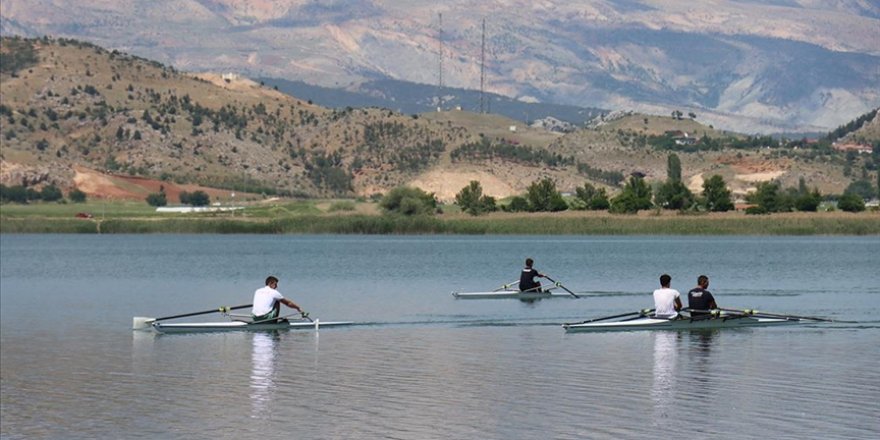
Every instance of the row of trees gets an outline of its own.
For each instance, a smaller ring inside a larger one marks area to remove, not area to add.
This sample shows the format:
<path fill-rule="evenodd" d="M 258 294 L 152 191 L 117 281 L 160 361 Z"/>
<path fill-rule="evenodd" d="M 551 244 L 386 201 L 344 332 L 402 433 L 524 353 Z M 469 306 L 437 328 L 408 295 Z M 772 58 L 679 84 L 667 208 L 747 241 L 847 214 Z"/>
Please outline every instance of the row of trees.
<path fill-rule="evenodd" d="M 721 175 L 713 175 L 704 181 L 701 195 L 694 195 L 682 181 L 681 161 L 676 154 L 670 154 L 667 159 L 667 180 L 654 188 L 639 174 L 631 176 L 620 193 L 611 199 L 603 188 L 597 188 L 589 183 L 577 188 L 574 197 L 567 202 L 557 189 L 554 181 L 549 178 L 538 179 L 528 187 L 525 196 L 515 196 L 500 209 L 511 212 L 555 212 L 569 209 L 584 210 L 607 210 L 613 213 L 631 213 L 654 208 L 674 210 L 694 210 L 712 212 L 724 212 L 734 209 L 731 193 Z M 797 188 L 782 188 L 779 182 L 766 182 L 759 184 L 756 191 L 747 196 L 747 201 L 753 205 L 746 210 L 747 214 L 800 211 L 816 212 L 823 198 L 817 188 L 809 189 L 802 177 Z M 437 211 L 437 202 L 433 195 L 414 188 L 397 188 L 384 198 L 380 205 L 387 211 L 408 214 L 431 213 Z M 498 210 L 499 206 L 493 197 L 484 194 L 479 181 L 472 181 L 455 196 L 455 203 L 464 211 L 474 216 Z M 838 208 L 845 211 L 857 212 L 865 209 L 862 185 L 853 183 L 838 200 Z M 873 187 L 868 183 L 868 197 L 873 196 Z"/>
<path fill-rule="evenodd" d="M 184 191 L 179 194 L 179 200 L 181 204 L 197 207 L 206 206 L 210 205 L 210 198 L 208 194 L 198 189 L 197 191 L 189 192 Z M 145 200 L 151 206 L 157 207 L 166 206 L 168 202 L 168 199 L 163 186 L 160 186 L 159 192 L 149 194 Z"/>
<path fill-rule="evenodd" d="M 43 201 L 50 202 L 61 201 L 64 197 L 62 191 L 54 184 L 45 185 L 39 190 L 32 187 L 26 187 L 22 185 L 7 186 L 0 183 L 0 202 L 5 203 L 18 203 L 25 204 L 34 201 Z M 76 188 L 68 192 L 67 198 L 74 203 L 82 203 L 86 201 L 87 195 L 82 191 Z"/>

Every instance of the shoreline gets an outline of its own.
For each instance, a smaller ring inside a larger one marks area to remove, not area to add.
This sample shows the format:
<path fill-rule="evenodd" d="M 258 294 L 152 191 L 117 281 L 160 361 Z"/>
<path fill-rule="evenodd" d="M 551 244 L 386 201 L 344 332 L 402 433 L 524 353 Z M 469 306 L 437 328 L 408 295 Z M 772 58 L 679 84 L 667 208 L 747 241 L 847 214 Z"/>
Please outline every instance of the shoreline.
<path fill-rule="evenodd" d="M 212 215 L 174 217 L 152 216 L 113 217 L 102 219 L 88 219 L 26 215 L 0 217 L 0 234 L 50 233 L 105 234 L 356 234 L 383 235 L 422 234 L 477 235 L 743 235 L 747 236 L 880 235 L 880 213 L 870 212 L 855 214 L 837 212 L 827 213 L 789 213 L 753 216 L 735 213 L 687 215 L 672 213 L 645 212 L 638 215 L 612 215 L 605 213 L 566 212 L 553 214 L 538 213 L 528 214 L 496 213 L 474 218 L 461 214 L 446 214 L 428 217 L 409 217 L 372 214 L 306 214 L 276 217 Z"/>

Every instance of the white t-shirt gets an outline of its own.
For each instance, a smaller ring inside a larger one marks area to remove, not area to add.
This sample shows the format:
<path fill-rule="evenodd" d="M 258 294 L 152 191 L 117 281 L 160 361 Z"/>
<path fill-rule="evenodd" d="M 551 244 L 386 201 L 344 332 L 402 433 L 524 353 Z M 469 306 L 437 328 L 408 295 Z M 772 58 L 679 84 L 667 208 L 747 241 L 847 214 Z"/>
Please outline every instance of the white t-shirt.
<path fill-rule="evenodd" d="M 273 310 L 275 304 L 278 300 L 283 299 L 283 297 L 280 292 L 268 286 L 266 286 L 255 291 L 253 301 L 252 313 L 256 316 L 261 316 L 266 314 Z"/>
<path fill-rule="evenodd" d="M 671 318 L 677 316 L 677 312 L 675 309 L 675 299 L 680 298 L 680 294 L 677 290 L 669 288 L 661 288 L 654 291 L 653 294 L 655 306 L 655 316 L 659 318 Z"/>

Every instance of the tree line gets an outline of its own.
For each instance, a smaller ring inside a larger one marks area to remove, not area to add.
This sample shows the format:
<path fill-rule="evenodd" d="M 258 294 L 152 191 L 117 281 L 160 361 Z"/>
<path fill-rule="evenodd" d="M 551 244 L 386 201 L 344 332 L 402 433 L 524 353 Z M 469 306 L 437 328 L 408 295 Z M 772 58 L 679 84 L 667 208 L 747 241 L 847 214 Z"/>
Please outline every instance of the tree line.
<path fill-rule="evenodd" d="M 667 159 L 667 179 L 652 186 L 640 173 L 630 176 L 619 193 L 612 197 L 607 194 L 605 188 L 598 188 L 588 182 L 576 189 L 574 195 L 567 200 L 556 187 L 556 183 L 549 177 L 536 180 L 529 185 L 524 195 L 513 196 L 508 203 L 502 205 L 493 197 L 484 194 L 480 181 L 471 181 L 456 194 L 455 203 L 462 211 L 475 216 L 499 210 L 510 212 L 554 212 L 568 210 L 605 210 L 617 214 L 634 214 L 641 210 L 658 209 L 699 212 L 726 212 L 734 209 L 732 195 L 722 175 L 712 175 L 703 182 L 701 194 L 694 194 L 682 181 L 681 161 L 676 154 L 670 154 Z M 763 214 L 798 211 L 805 212 L 815 212 L 827 197 L 822 195 L 816 187 L 809 188 L 802 177 L 797 188 L 783 188 L 779 182 L 774 181 L 759 183 L 756 191 L 747 195 L 746 200 L 751 206 L 747 207 L 746 214 Z M 398 187 L 391 191 L 382 201 L 380 206 L 387 212 L 409 214 L 427 214 L 439 211 L 437 198 L 417 188 Z M 865 199 L 874 197 L 880 190 L 880 179 L 877 189 L 854 182 L 836 200 L 838 209 L 850 212 L 865 211 Z"/>

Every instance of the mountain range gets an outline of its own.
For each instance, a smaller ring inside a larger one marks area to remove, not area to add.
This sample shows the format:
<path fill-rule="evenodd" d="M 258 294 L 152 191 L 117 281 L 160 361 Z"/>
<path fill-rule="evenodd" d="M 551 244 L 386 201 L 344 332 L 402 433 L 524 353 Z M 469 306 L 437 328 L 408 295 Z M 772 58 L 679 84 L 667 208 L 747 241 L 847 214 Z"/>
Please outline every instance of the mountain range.
<path fill-rule="evenodd" d="M 880 4 L 870 0 L 590 0 L 586 1 L 454 0 L 444 2 L 371 0 L 178 0 L 161 2 L 84 0 L 4 0 L 0 5 L 0 34 L 7 35 L 71 37 L 158 61 L 182 70 L 238 73 L 249 77 L 274 79 L 376 96 L 376 81 L 399 85 L 381 92 L 392 102 L 408 83 L 426 86 L 423 101 L 440 108 L 459 100 L 462 109 L 481 109 L 478 93 L 464 97 L 461 90 L 481 91 L 518 101 L 571 106 L 586 109 L 631 110 L 668 116 L 673 110 L 695 113 L 703 123 L 747 133 L 828 131 L 880 105 Z M 538 120 L 545 114 L 524 114 Z"/>

